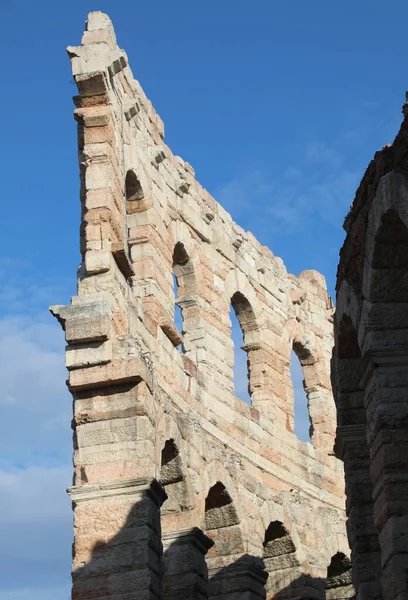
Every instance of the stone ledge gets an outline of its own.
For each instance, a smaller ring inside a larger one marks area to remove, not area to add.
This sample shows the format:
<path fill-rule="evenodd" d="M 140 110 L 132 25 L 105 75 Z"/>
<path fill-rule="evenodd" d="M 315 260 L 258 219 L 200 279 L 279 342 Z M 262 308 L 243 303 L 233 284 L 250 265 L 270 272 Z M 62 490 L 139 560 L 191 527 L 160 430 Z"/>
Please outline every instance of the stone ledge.
<path fill-rule="evenodd" d="M 146 494 L 160 507 L 167 498 L 167 495 L 163 487 L 156 479 L 145 478 L 141 478 L 125 480 L 120 480 L 96 484 L 86 484 L 79 486 L 73 486 L 67 489 L 70 499 L 75 503 L 118 496 L 129 496 Z"/>

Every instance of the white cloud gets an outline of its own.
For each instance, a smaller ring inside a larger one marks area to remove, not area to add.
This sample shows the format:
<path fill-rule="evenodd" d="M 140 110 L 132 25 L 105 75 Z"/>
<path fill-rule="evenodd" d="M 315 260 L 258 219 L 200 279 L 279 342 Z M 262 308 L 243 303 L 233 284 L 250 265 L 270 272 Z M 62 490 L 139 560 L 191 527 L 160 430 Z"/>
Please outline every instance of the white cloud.
<path fill-rule="evenodd" d="M 67 465 L 56 468 L 29 467 L 26 469 L 0 470 L 0 529 L 2 533 L 0 540 L 0 600 L 43 600 L 47 598 L 58 600 L 68 599 L 70 594 L 70 549 L 72 534 L 72 519 L 70 502 L 65 490 L 71 479 L 71 466 Z"/>
<path fill-rule="evenodd" d="M 58 520 L 67 520 L 70 514 L 70 502 L 66 493 L 66 488 L 71 485 L 72 475 L 72 468 L 70 464 L 63 466 L 50 468 L 35 466 L 31 466 L 24 469 L 16 469 L 10 470 L 0 469 L 0 522 L 12 525 L 26 523 L 41 523 Z"/>
<path fill-rule="evenodd" d="M 0 404 L 2 415 L 2 434 L 0 438 L 0 467 L 8 465 L 55 464 L 69 460 L 71 449 L 71 439 L 70 426 L 72 401 L 65 385 L 67 375 L 64 364 L 64 344 L 62 332 L 59 325 L 51 321 L 51 315 L 48 322 L 40 315 L 37 320 L 27 319 L 21 316 L 6 317 L 0 318 L 0 380 L 2 384 L 0 392 Z"/>
<path fill-rule="evenodd" d="M 23 289 L 11 284 L 7 287 L 3 286 L 0 298 L 0 380 L 2 384 L 0 392 L 1 425 L 0 446 L 0 570 L 0 600 L 68 600 L 70 593 L 70 574 L 72 527 L 71 504 L 65 490 L 72 481 L 71 451 L 72 447 L 70 426 L 72 400 L 65 386 L 66 372 L 64 364 L 64 341 L 61 329 L 48 313 L 40 309 L 42 293 L 39 287 L 28 286 Z M 6 277 L 12 265 L 17 279 L 23 278 L 16 265 L 9 261 L 0 261 L 0 277 Z M 4 304 L 13 298 L 18 302 L 11 307 Z"/>

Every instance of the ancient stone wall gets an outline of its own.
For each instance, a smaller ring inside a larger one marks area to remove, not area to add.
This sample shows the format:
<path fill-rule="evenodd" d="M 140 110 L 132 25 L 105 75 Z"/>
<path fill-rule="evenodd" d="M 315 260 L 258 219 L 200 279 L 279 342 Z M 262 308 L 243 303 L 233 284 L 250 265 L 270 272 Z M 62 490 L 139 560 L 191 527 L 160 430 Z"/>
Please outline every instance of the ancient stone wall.
<path fill-rule="evenodd" d="M 406 117 L 394 142 L 377 152 L 364 176 L 345 224 L 347 236 L 341 252 L 337 283 L 336 341 L 333 358 L 333 381 L 338 417 L 336 452 L 345 464 L 349 542 L 352 550 L 353 579 L 359 599 L 408 599 L 408 503 L 407 457 L 408 429 L 407 375 L 408 353 L 408 121 Z M 404 115 L 408 112 L 405 104 Z"/>
<path fill-rule="evenodd" d="M 55 306 L 51 309 L 66 331 L 68 382 L 74 401 L 74 481 L 70 493 L 74 508 L 73 600 L 102 599 L 210 598 L 239 599 L 304 597 L 325 598 L 351 597 L 352 592 L 342 558 L 349 553 L 345 532 L 343 464 L 333 455 L 335 412 L 329 373 L 332 344 L 333 307 L 321 275 L 307 270 L 298 277 L 288 274 L 281 260 L 240 227 L 194 178 L 194 169 L 164 145 L 164 125 L 130 71 L 126 54 L 117 46 L 111 22 L 104 13 L 90 13 L 81 46 L 68 48 L 79 96 L 75 98 L 81 186 L 81 263 L 78 273 L 78 292 L 69 306 Z M 308 399 L 312 444 L 300 442 L 294 434 L 294 394 L 290 374 L 290 356 L 293 348 L 301 362 Z M 251 406 L 234 396 L 230 305 L 239 319 L 248 359 L 248 380 Z M 182 309 L 182 332 L 175 326 L 175 303 Z M 174 295 L 173 276 L 177 279 L 178 297 Z"/>

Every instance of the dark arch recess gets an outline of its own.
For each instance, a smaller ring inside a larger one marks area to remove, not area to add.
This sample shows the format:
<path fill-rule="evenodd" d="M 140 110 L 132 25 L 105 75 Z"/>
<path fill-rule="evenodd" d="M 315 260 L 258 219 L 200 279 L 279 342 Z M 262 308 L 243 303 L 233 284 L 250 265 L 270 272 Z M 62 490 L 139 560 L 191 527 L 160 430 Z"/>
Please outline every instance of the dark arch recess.
<path fill-rule="evenodd" d="M 143 189 L 134 171 L 130 170 L 126 173 L 125 184 L 125 193 L 126 201 L 130 202 L 135 201 L 142 200 L 144 197 Z"/>

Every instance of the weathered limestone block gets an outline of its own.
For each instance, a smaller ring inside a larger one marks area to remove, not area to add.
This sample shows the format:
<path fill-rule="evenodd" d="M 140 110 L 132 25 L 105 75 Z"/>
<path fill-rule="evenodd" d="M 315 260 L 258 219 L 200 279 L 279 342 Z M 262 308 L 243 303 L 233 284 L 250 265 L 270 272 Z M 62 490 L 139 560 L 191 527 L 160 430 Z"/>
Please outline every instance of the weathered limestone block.
<path fill-rule="evenodd" d="M 66 307 L 62 306 L 54 306 L 50 307 L 51 312 L 59 321 L 64 328 L 66 340 L 69 344 L 103 341 L 107 340 L 110 335 L 112 314 L 108 302 L 102 299 L 97 300 L 93 299 L 88 300 L 81 298 L 82 302 L 74 304 Z"/>

